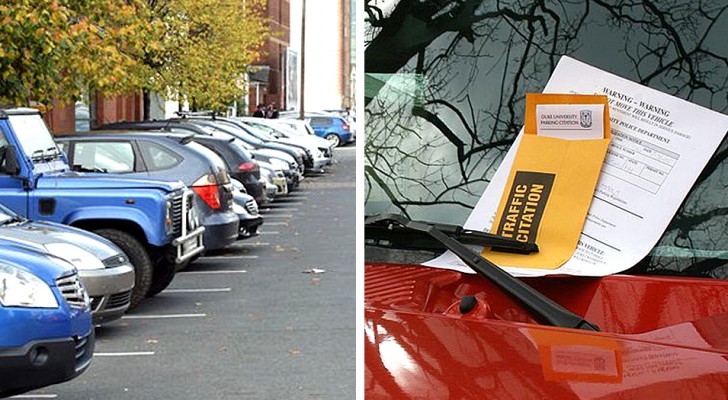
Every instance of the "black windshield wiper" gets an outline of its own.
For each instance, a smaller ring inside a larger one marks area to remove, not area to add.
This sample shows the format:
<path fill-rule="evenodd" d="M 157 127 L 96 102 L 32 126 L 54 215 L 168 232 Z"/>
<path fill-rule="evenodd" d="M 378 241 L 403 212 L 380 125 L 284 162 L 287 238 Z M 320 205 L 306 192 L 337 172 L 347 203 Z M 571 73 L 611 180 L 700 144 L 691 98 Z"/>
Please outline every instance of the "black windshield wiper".
<path fill-rule="evenodd" d="M 51 161 L 57 158 L 60 154 L 60 152 L 57 147 L 53 146 L 55 147 L 50 147 L 46 149 L 44 153 L 45 157 L 44 156 L 44 161 Z"/>
<path fill-rule="evenodd" d="M 463 244 L 463 243 L 476 244 L 487 247 L 496 246 L 505 251 L 514 250 L 518 252 L 529 252 L 524 249 L 524 244 L 514 240 L 492 235 L 467 230 L 451 225 L 439 225 L 445 227 L 445 231 L 440 230 L 437 225 L 419 221 L 412 221 L 400 215 L 391 214 L 368 217 L 365 222 L 367 233 L 371 227 L 392 230 L 402 229 L 427 235 L 441 244 L 456 255 L 467 265 L 479 274 L 485 277 L 536 313 L 545 324 L 562 327 L 595 331 L 599 331 L 598 326 L 571 312 L 497 266 Z M 461 242 L 452 237 L 465 236 L 467 241 Z"/>
<path fill-rule="evenodd" d="M 38 149 L 38 150 L 33 151 L 31 155 L 31 159 L 34 163 L 35 162 L 43 160 L 44 152 L 42 149 Z"/>

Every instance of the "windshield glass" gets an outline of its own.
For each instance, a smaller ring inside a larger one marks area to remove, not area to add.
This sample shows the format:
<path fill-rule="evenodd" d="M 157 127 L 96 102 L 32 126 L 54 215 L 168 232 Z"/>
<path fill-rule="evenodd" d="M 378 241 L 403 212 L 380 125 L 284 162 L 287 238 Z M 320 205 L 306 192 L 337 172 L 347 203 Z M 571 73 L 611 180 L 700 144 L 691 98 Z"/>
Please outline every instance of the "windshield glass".
<path fill-rule="evenodd" d="M 249 133 L 262 140 L 271 141 L 275 140 L 275 138 L 267 132 L 257 126 L 254 126 L 246 122 L 245 124 L 246 128 L 246 129 Z"/>
<path fill-rule="evenodd" d="M 365 5 L 368 18 L 365 28 L 365 69 L 366 139 L 365 154 L 366 214 L 401 213 L 412 219 L 462 225 L 489 183 L 522 126 L 526 93 L 542 91 L 562 54 L 721 113 L 728 113 L 728 90 L 727 71 L 728 47 L 723 39 L 728 32 L 728 5 L 721 1 L 695 2 L 683 0 L 638 3 L 619 0 L 581 3 L 562 1 L 539 3 L 511 1 L 422 2 L 366 0 Z M 728 277 L 728 209 L 724 195 L 728 180 L 728 142 L 723 141 L 655 248 L 632 272 L 666 273 L 716 277 Z"/>
<path fill-rule="evenodd" d="M 205 125 L 213 128 L 228 135 L 232 135 L 244 141 L 249 144 L 258 146 L 264 144 L 262 141 L 245 130 L 235 125 L 227 123 L 223 123 L 220 121 L 194 120 L 192 121 L 200 125 Z"/>
<path fill-rule="evenodd" d="M 4 206 L 0 205 L 0 225 L 1 225 L 16 218 L 16 214 L 15 214 Z"/>
<path fill-rule="evenodd" d="M 36 114 L 28 115 L 13 115 L 9 116 L 10 123 L 17 136 L 24 153 L 30 156 L 35 162 L 44 160 L 52 159 L 59 155 L 60 153 L 51 135 L 42 119 Z"/>

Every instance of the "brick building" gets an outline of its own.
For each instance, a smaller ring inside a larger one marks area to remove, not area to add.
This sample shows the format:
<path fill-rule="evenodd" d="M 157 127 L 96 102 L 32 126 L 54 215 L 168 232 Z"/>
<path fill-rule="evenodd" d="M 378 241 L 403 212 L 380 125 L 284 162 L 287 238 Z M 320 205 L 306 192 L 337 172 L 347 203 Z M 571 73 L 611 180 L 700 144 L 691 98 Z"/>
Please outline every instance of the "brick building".
<path fill-rule="evenodd" d="M 289 0 L 267 0 L 266 14 L 270 21 L 271 36 L 263 47 L 262 57 L 254 63 L 255 67 L 253 72 L 249 76 L 248 86 L 249 90 L 248 103 L 248 110 L 251 114 L 257 104 L 275 104 L 281 109 L 287 109 L 286 89 L 288 84 L 287 79 L 287 74 L 289 62 L 290 20 L 290 12 L 291 6 Z"/>

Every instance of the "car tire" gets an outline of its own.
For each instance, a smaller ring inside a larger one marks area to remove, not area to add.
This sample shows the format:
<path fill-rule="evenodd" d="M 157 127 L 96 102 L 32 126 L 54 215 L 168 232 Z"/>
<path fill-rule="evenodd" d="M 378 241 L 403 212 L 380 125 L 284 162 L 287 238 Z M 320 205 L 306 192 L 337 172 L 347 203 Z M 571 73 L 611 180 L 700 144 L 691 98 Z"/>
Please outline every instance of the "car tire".
<path fill-rule="evenodd" d="M 132 293 L 129 309 L 136 307 L 147 295 L 152 283 L 154 269 L 150 258 L 144 246 L 138 240 L 128 233 L 114 229 L 98 229 L 93 232 L 109 240 L 118 246 L 126 255 L 134 268 L 135 276 L 135 284 Z"/>
<path fill-rule="evenodd" d="M 334 133 L 330 133 L 325 136 L 325 139 L 333 143 L 334 143 L 335 147 L 339 147 L 341 145 L 341 141 L 338 135 Z"/>
<path fill-rule="evenodd" d="M 147 292 L 146 297 L 152 297 L 158 294 L 168 287 L 172 281 L 175 275 L 177 269 L 175 264 L 163 259 L 154 269 L 152 280 L 149 290 Z"/>

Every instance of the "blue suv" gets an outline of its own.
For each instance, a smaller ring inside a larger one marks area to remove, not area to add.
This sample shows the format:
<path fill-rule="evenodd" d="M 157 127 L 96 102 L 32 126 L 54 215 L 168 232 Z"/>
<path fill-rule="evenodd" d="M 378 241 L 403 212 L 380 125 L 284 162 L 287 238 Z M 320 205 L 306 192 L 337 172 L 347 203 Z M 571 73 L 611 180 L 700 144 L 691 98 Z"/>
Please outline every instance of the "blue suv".
<path fill-rule="evenodd" d="M 95 339 L 88 296 L 75 268 L 65 260 L 42 253 L 10 246 L 1 246 L 0 251 L 0 338 L 0 397 L 9 396 L 72 379 L 84 372 L 91 363 L 95 344 Z"/>
<path fill-rule="evenodd" d="M 353 141 L 354 139 L 350 124 L 344 118 L 333 116 L 307 116 L 306 119 L 313 129 L 316 135 L 332 142 L 337 146 L 339 146 Z"/>

